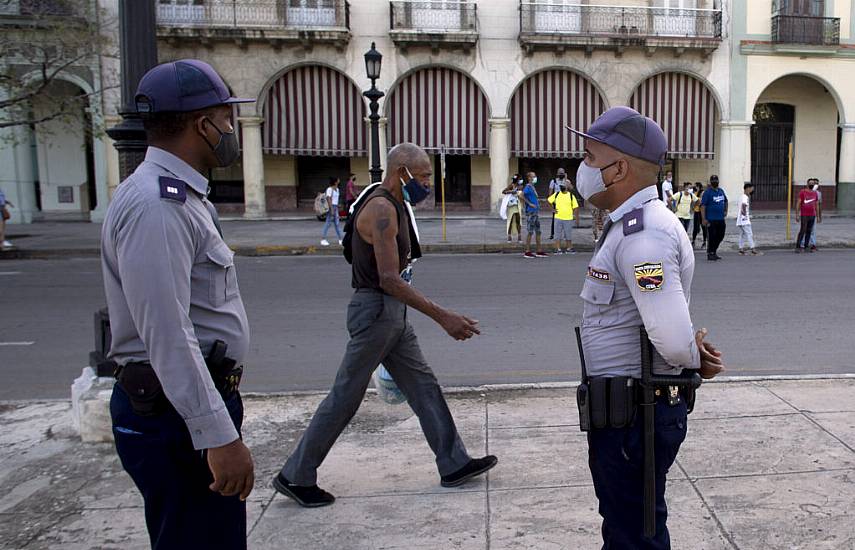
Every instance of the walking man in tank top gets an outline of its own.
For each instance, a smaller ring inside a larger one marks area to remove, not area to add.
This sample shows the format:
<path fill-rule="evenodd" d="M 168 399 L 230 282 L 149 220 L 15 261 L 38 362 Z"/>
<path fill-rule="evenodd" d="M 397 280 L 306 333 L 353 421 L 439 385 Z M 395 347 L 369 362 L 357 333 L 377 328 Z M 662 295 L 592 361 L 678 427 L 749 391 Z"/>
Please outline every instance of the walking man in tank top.
<path fill-rule="evenodd" d="M 410 261 L 411 245 L 409 215 L 404 200 L 414 204 L 428 196 L 432 172 L 429 157 L 420 147 L 405 142 L 393 148 L 388 154 L 386 176 L 383 182 L 357 205 L 352 245 L 353 286 L 356 290 L 347 309 L 347 328 L 351 338 L 331 391 L 319 406 L 305 433 L 273 483 L 275 489 L 305 507 L 317 507 L 332 504 L 335 497 L 317 486 L 317 470 L 336 440 L 356 412 L 363 399 L 373 372 L 381 362 L 391 374 L 418 418 L 427 441 L 435 455 L 442 487 L 455 487 L 491 469 L 497 462 L 495 455 L 474 459 L 470 457 L 459 435 L 437 380 L 422 354 L 414 331 L 408 320 L 408 306 L 434 319 L 452 338 L 462 341 L 480 333 L 477 321 L 435 304 L 409 284 L 412 268 Z"/>

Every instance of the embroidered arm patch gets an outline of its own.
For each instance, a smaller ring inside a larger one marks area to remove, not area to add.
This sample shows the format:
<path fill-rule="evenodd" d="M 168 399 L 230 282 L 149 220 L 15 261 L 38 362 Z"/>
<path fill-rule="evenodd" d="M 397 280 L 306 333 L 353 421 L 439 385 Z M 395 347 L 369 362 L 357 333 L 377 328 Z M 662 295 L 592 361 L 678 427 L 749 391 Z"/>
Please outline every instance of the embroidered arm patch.
<path fill-rule="evenodd" d="M 664 271 L 662 262 L 646 262 L 634 265 L 634 273 L 637 285 L 643 291 L 655 291 L 660 290 L 664 282 Z"/>
<path fill-rule="evenodd" d="M 166 199 L 174 200 L 182 203 L 186 202 L 187 195 L 185 182 L 181 180 L 164 176 L 159 176 L 160 193 L 160 197 Z"/>

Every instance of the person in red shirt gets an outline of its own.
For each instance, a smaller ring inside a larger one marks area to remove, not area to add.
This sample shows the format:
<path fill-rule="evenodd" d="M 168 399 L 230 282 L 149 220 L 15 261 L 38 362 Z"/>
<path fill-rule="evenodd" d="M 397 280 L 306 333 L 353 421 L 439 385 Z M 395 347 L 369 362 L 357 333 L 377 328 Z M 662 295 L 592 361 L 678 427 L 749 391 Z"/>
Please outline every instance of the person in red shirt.
<path fill-rule="evenodd" d="M 349 215 L 350 208 L 355 201 L 357 197 L 356 187 L 356 181 L 357 177 L 355 174 L 351 173 L 345 187 L 345 201 L 346 211 Z"/>
<path fill-rule="evenodd" d="M 819 198 L 818 193 L 811 188 L 812 178 L 807 181 L 803 190 L 799 193 L 797 209 L 800 215 L 800 219 L 801 223 L 795 246 L 795 252 L 799 253 L 803 245 L 806 252 L 814 252 L 809 247 L 810 237 L 816 221 Z"/>

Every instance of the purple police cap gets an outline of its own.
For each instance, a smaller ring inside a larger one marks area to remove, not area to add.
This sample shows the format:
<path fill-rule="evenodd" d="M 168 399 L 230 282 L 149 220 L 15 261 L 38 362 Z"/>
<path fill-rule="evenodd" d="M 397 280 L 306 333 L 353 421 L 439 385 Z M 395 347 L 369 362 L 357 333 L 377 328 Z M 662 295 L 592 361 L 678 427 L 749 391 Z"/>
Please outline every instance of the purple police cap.
<path fill-rule="evenodd" d="M 186 59 L 158 65 L 150 70 L 141 78 L 135 97 L 135 103 L 139 113 L 183 112 L 193 111 L 219 105 L 254 102 L 254 99 L 238 98 L 232 97 L 228 87 L 218 73 L 207 63 L 193 59 Z"/>
<path fill-rule="evenodd" d="M 658 124 L 653 120 L 628 107 L 618 106 L 608 110 L 598 117 L 586 132 L 573 129 L 568 126 L 566 128 L 577 135 L 605 144 L 628 155 L 662 166 L 664 162 L 668 146 L 666 137 Z"/>

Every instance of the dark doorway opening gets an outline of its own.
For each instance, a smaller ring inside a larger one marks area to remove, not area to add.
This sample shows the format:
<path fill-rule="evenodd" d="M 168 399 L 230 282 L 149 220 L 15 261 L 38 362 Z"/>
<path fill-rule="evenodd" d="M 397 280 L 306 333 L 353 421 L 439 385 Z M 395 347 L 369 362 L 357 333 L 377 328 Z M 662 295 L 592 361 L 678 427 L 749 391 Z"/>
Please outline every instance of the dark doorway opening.
<path fill-rule="evenodd" d="M 758 202 L 787 202 L 789 160 L 788 151 L 790 142 L 793 137 L 795 108 L 790 105 L 774 103 L 761 103 L 755 107 L 753 115 L 754 124 L 751 129 L 751 180 L 755 187 L 754 200 Z"/>
<path fill-rule="evenodd" d="M 325 191 L 328 186 L 331 177 L 336 177 L 340 179 L 342 185 L 346 182 L 351 171 L 349 157 L 316 157 L 302 156 L 297 158 L 297 176 L 298 186 L 297 191 L 298 207 L 312 207 L 317 194 Z"/>
<path fill-rule="evenodd" d="M 534 172 L 537 176 L 538 180 L 535 188 L 541 200 L 544 201 L 548 198 L 548 190 L 550 181 L 556 177 L 557 170 L 561 167 L 565 169 L 567 177 L 571 182 L 575 183 L 576 173 L 580 164 L 583 159 L 557 158 L 518 158 L 518 173 L 523 180 L 528 172 Z M 581 197 L 577 194 L 577 200 L 582 204 Z"/>
<path fill-rule="evenodd" d="M 445 198 L 447 203 L 471 204 L 471 157 L 467 155 L 445 155 L 446 167 Z M 436 154 L 435 159 L 434 191 L 436 205 L 440 205 L 442 200 L 441 185 L 441 156 Z"/>

